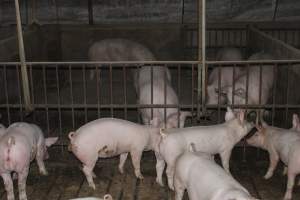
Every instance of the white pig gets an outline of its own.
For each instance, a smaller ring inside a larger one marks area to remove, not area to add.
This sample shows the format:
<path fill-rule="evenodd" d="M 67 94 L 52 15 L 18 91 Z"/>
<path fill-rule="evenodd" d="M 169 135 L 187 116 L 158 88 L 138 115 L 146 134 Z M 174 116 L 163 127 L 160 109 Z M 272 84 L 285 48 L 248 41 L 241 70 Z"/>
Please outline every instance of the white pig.
<path fill-rule="evenodd" d="M 191 112 L 180 111 L 176 108 L 153 108 L 153 120 L 151 118 L 151 108 L 142 108 L 141 113 L 144 124 L 151 124 L 156 127 L 174 128 L 178 127 L 178 120 L 179 122 L 179 127 L 183 127 L 185 122 L 186 117 L 191 116 Z M 155 81 L 151 87 L 151 83 L 143 85 L 141 88 L 139 96 L 139 101 L 138 99 L 139 104 L 151 104 L 151 90 L 153 91 L 152 96 L 153 94 L 152 101 L 153 105 L 158 104 L 174 105 L 174 106 L 178 105 L 178 99 L 177 95 L 172 87 L 169 82 L 159 81 Z M 166 113 L 166 124 L 164 119 Z M 153 123 L 154 119 L 157 123 Z M 165 96 L 165 89 L 166 91 L 166 99 Z M 179 120 L 178 118 L 179 115 Z"/>
<path fill-rule="evenodd" d="M 11 172 L 16 172 L 18 177 L 19 195 L 20 200 L 27 200 L 26 189 L 26 181 L 28 174 L 30 162 L 34 159 L 36 159 L 39 169 L 40 173 L 44 175 L 48 175 L 46 169 L 44 165 L 44 159 L 48 158 L 47 148 L 56 142 L 58 138 L 47 138 L 45 139 L 41 130 L 38 126 L 22 122 L 18 122 L 11 125 L 6 129 L 6 133 L 4 135 L 0 140 L 0 175 L 2 176 L 7 194 L 7 200 L 14 200 L 13 183 L 11 177 Z"/>
<path fill-rule="evenodd" d="M 155 57 L 150 50 L 141 44 L 138 43 L 130 40 L 124 39 L 117 38 L 113 39 L 106 39 L 93 43 L 89 49 L 88 54 L 89 60 L 92 61 L 153 61 L 157 59 Z M 94 77 L 94 71 L 91 71 L 90 78 L 91 79 L 95 78 Z"/>
<path fill-rule="evenodd" d="M 190 146 L 190 150 L 186 152 L 179 157 L 176 162 L 174 180 L 175 196 L 175 200 L 182 200 L 185 188 L 187 189 L 188 195 L 190 200 L 234 200 L 247 200 L 254 199 L 244 187 L 239 183 L 231 176 L 222 169 L 219 165 L 215 163 L 213 159 L 205 154 L 196 151 L 192 144 Z"/>
<path fill-rule="evenodd" d="M 105 194 L 103 198 L 89 197 L 84 197 L 80 198 L 70 199 L 71 200 L 113 200 L 112 196 L 109 194 Z"/>
<path fill-rule="evenodd" d="M 300 122 L 299 118 L 297 114 L 293 114 L 292 124 L 293 124 L 292 128 L 291 129 L 296 131 L 299 132 L 300 132 Z"/>
<path fill-rule="evenodd" d="M 248 101 L 247 103 L 251 105 L 266 104 L 270 95 L 271 90 L 273 87 L 274 76 L 273 65 L 262 65 L 262 73 L 261 84 L 260 81 L 260 66 L 249 66 L 248 83 Z M 232 86 L 226 88 L 227 93 L 227 97 L 229 104 L 237 104 L 239 105 L 246 104 L 246 95 L 247 73 L 236 80 L 234 84 L 234 92 Z M 273 59 L 274 56 L 261 52 L 251 56 L 248 60 L 260 60 Z M 260 89 L 261 91 L 261 100 L 260 97 Z"/>
<path fill-rule="evenodd" d="M 95 185 L 93 181 L 93 175 L 94 177 L 93 169 L 99 157 L 102 158 L 110 157 L 120 155 L 119 171 L 123 173 L 123 169 L 128 153 L 130 153 L 135 172 L 136 177 L 142 179 L 143 177 L 140 170 L 140 162 L 143 151 L 154 150 L 157 156 L 158 148 L 158 144 L 161 138 L 159 133 L 159 129 L 149 126 L 142 125 L 120 119 L 110 118 L 102 118 L 90 122 L 81 127 L 74 132 L 69 133 L 70 144 L 69 148 L 82 163 L 83 165 L 83 171 L 90 187 L 95 189 Z"/>
<path fill-rule="evenodd" d="M 169 129 L 161 130 L 162 139 L 159 145 L 159 151 L 161 156 L 167 164 L 167 168 L 166 172 L 168 179 L 168 184 L 171 189 L 174 189 L 173 185 L 173 181 L 175 162 L 178 157 L 187 149 L 190 143 L 194 143 L 198 151 L 205 152 L 213 155 L 216 154 L 220 154 L 220 155 L 224 169 L 229 173 L 229 162 L 232 150 L 236 143 L 237 143 L 255 126 L 251 123 L 247 122 L 244 118 L 245 114 L 244 111 L 240 111 L 236 117 L 233 112 L 228 106 L 225 118 L 225 122 L 221 124 L 210 126 L 199 126 L 177 129 Z M 158 178 L 159 176 L 158 182 L 160 182 L 162 178 L 162 175 L 165 165 L 164 161 L 160 161 L 157 169 Z"/>
<path fill-rule="evenodd" d="M 287 186 L 284 198 L 286 200 L 290 200 L 292 197 L 292 191 L 296 175 L 300 173 L 300 136 L 295 131 L 291 130 L 285 129 L 269 126 L 263 121 L 262 126 L 257 126 L 258 131 L 254 134 L 251 138 L 247 139 L 247 143 L 252 146 L 258 147 L 268 151 L 269 155 L 270 162 L 269 167 L 266 174 L 265 174 L 264 178 L 267 179 L 271 178 L 279 160 L 283 161 L 283 162 L 287 167 L 287 175 L 288 177 Z"/>
<path fill-rule="evenodd" d="M 220 89 L 219 86 L 219 68 L 215 67 L 210 74 L 208 79 L 207 94 L 207 104 L 218 104 L 218 97 L 220 94 L 220 104 L 224 104 L 226 101 L 226 90 L 224 90 L 224 88 L 232 85 L 233 79 L 233 72 L 235 76 L 234 79 L 235 80 L 245 73 L 245 69 L 244 71 L 241 67 L 235 67 L 235 69 L 232 68 L 234 67 L 228 66 L 230 67 L 225 66 L 225 67 L 220 68 Z M 218 51 L 217 53 L 216 60 L 219 61 L 238 61 L 243 60 L 243 57 L 241 52 L 238 48 L 228 47 L 227 48 L 223 48 Z"/>

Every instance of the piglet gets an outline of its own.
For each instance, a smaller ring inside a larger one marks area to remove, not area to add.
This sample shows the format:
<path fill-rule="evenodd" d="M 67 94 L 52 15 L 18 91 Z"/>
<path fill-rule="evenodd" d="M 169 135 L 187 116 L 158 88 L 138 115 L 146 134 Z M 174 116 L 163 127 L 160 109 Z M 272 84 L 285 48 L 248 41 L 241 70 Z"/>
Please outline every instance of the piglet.
<path fill-rule="evenodd" d="M 26 181 L 28 174 L 30 162 L 35 158 L 38 164 L 39 170 L 42 175 L 47 175 L 46 169 L 44 165 L 44 159 L 48 158 L 47 148 L 54 144 L 57 141 L 58 137 L 45 138 L 40 128 L 34 124 L 30 124 L 22 122 L 18 122 L 11 125 L 6 129 L 6 132 L 0 140 L 0 175 L 2 176 L 7 194 L 7 200 L 14 200 L 13 183 L 11 177 L 11 172 L 16 172 L 18 176 L 19 196 L 20 200 L 27 200 L 26 189 Z"/>
<path fill-rule="evenodd" d="M 85 197 L 81 198 L 69 199 L 72 200 L 113 200 L 112 196 L 109 194 L 105 194 L 103 198 L 89 197 Z"/>
<path fill-rule="evenodd" d="M 183 195 L 186 188 L 190 200 L 197 200 L 201 199 L 206 200 L 250 200 L 250 199 L 254 200 L 246 189 L 231 176 L 227 173 L 218 165 L 214 161 L 211 156 L 200 152 L 196 152 L 196 148 L 194 147 L 192 142 L 190 145 L 189 151 L 186 152 L 179 157 L 176 162 L 174 178 L 175 196 L 175 200 L 182 200 Z"/>
<path fill-rule="evenodd" d="M 185 128 L 177 129 L 162 129 L 161 131 L 162 139 L 159 145 L 160 155 L 164 159 L 158 161 L 158 166 L 157 170 L 158 178 L 157 182 L 161 182 L 162 176 L 163 171 L 165 166 L 165 161 L 167 164 L 167 168 L 166 172 L 168 179 L 168 184 L 171 189 L 174 189 L 173 185 L 173 181 L 175 162 L 178 157 L 187 150 L 189 143 L 194 143 L 198 151 L 208 153 L 213 155 L 216 154 L 220 154 L 220 155 L 224 169 L 229 173 L 229 162 L 232 150 L 236 143 L 238 143 L 254 126 L 253 124 L 248 122 L 244 119 L 245 113 L 244 111 L 240 111 L 236 117 L 233 112 L 228 106 L 225 118 L 225 122 L 221 124 L 210 126 L 197 126 Z"/>
<path fill-rule="evenodd" d="M 130 152 L 135 172 L 136 177 L 142 179 L 143 177 L 140 170 L 140 162 L 143 151 L 154 150 L 157 156 L 158 144 L 161 138 L 159 133 L 159 129 L 154 127 L 142 125 L 120 119 L 110 118 L 102 118 L 89 122 L 74 132 L 69 133 L 70 144 L 69 148 L 83 164 L 82 170 L 85 175 L 88 182 L 89 186 L 95 189 L 95 185 L 93 179 L 94 174 L 93 169 L 99 157 L 104 158 L 120 155 L 119 171 L 123 174 L 123 167 L 127 158 L 128 153 Z"/>
<path fill-rule="evenodd" d="M 270 162 L 268 170 L 264 177 L 266 179 L 271 178 L 279 160 L 282 160 L 287 167 L 287 174 L 288 178 L 286 191 L 285 193 L 284 200 L 292 199 L 292 191 L 296 175 L 300 173 L 300 136 L 295 131 L 291 130 L 274 127 L 270 126 L 263 122 L 261 126 L 257 126 L 258 131 L 254 134 L 251 138 L 247 139 L 247 143 L 252 146 L 258 147 L 268 151 L 269 155 Z"/>

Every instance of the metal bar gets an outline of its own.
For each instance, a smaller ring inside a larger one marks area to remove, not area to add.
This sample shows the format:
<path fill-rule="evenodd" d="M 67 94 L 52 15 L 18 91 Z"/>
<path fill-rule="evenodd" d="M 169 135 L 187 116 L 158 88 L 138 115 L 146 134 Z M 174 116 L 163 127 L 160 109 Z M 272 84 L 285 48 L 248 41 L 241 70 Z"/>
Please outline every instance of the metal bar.
<path fill-rule="evenodd" d="M 17 31 L 19 50 L 19 56 L 21 64 L 21 68 L 22 82 L 24 99 L 25 107 L 26 112 L 30 112 L 34 109 L 33 108 L 31 104 L 30 93 L 28 77 L 27 69 L 26 64 L 25 54 L 23 38 L 22 32 L 21 21 L 20 15 L 19 4 L 18 0 L 15 0 L 16 17 L 17 27 Z"/>
<path fill-rule="evenodd" d="M 96 91 L 97 97 L 97 115 L 99 119 L 101 116 L 101 93 L 100 89 L 99 85 L 100 87 L 100 81 L 101 79 L 100 74 L 101 76 L 100 70 L 98 65 L 96 65 L 96 87 L 97 93 Z"/>
<path fill-rule="evenodd" d="M 151 72 L 151 106 L 153 106 L 153 65 L 151 65 L 151 70 L 150 68 Z M 151 107 L 151 121 L 153 118 L 153 107 Z"/>
<path fill-rule="evenodd" d="M 217 108 L 218 116 L 218 123 L 220 123 L 221 119 L 221 115 L 220 110 L 221 112 L 220 106 L 221 102 L 220 104 L 221 87 L 221 83 L 222 85 L 221 81 L 222 67 L 222 65 L 219 65 L 218 68 L 218 110 Z"/>
<path fill-rule="evenodd" d="M 110 93 L 110 104 L 113 105 L 113 88 L 112 83 L 113 85 L 112 78 L 112 66 L 110 63 L 109 68 L 109 79 Z M 112 118 L 114 116 L 113 111 L 113 107 L 111 107 L 110 112 Z"/>
<path fill-rule="evenodd" d="M 127 121 L 127 78 L 126 69 L 123 65 L 123 82 L 124 88 L 123 86 L 124 92 L 124 117 Z"/>
<path fill-rule="evenodd" d="M 73 88 L 72 74 L 72 70 L 70 64 L 69 67 L 69 76 L 70 92 L 71 108 L 72 125 L 73 131 L 75 128 L 75 122 L 74 109 Z"/>
<path fill-rule="evenodd" d="M 167 103 L 167 83 L 166 78 L 167 80 L 166 70 L 167 66 L 165 65 L 164 64 L 165 69 L 164 67 L 164 105 L 168 104 Z M 165 127 L 163 128 L 166 128 L 167 118 L 167 114 L 166 110 L 167 111 L 166 107 L 164 107 L 164 125 Z"/>
<path fill-rule="evenodd" d="M 195 82 L 194 78 L 195 76 L 195 67 L 196 66 L 192 65 L 192 81 L 191 86 L 192 90 L 191 95 L 191 101 L 192 111 L 194 111 L 194 96 Z M 194 122 L 194 118 L 192 115 L 192 125 Z"/>
<path fill-rule="evenodd" d="M 278 70 L 277 66 L 278 68 L 277 63 L 273 68 L 274 79 L 273 92 L 273 100 L 272 115 L 272 125 L 274 125 L 275 113 L 276 95 L 277 83 L 277 75 L 278 77 L 277 72 L 277 68 Z"/>
<path fill-rule="evenodd" d="M 22 104 L 23 104 L 22 101 L 23 103 L 22 98 L 22 93 L 20 83 L 19 69 L 17 65 L 16 67 L 17 83 L 18 90 L 19 96 L 19 103 Z M 23 109 L 22 109 L 23 107 L 18 108 L 20 109 L 19 111 L 20 117 L 20 121 L 23 121 Z"/>
<path fill-rule="evenodd" d="M 291 65 L 288 65 L 287 68 L 287 81 L 286 96 L 286 105 L 288 105 L 289 101 L 289 92 L 290 84 L 290 80 L 289 76 L 290 76 Z M 288 120 L 288 106 L 286 106 L 285 117 L 285 124 L 287 128 L 289 123 Z"/>
<path fill-rule="evenodd" d="M 177 70 L 178 79 L 177 82 L 178 82 L 177 87 L 178 100 L 178 104 L 180 105 L 181 99 L 181 67 L 179 63 Z M 179 128 L 180 126 L 180 113 L 181 107 L 179 107 L 178 110 L 177 117 L 178 121 L 177 124 Z M 193 92 L 193 87 L 191 90 L 192 94 Z"/>
<path fill-rule="evenodd" d="M 48 134 L 50 131 L 50 125 L 49 116 L 48 101 L 47 88 L 46 84 L 47 86 L 46 82 L 47 84 L 46 78 L 46 74 L 45 65 L 42 65 L 43 79 L 44 92 L 44 96 L 45 100 L 44 98 L 45 103 L 43 107 L 45 108 L 46 112 L 47 129 Z"/>
<path fill-rule="evenodd" d="M 61 99 L 60 90 L 60 85 L 58 71 L 58 67 L 56 67 L 55 70 L 56 79 L 57 93 L 57 100 L 58 104 L 57 108 L 58 112 L 59 117 L 58 115 L 59 125 L 59 133 L 61 137 L 62 134 L 62 124 L 61 109 L 61 101 L 60 97 Z M 61 149 L 62 151 L 64 150 L 62 149 Z"/>
<path fill-rule="evenodd" d="M 206 63 L 206 0 L 202 0 L 202 34 L 201 32 L 202 38 L 202 58 L 202 92 L 201 97 L 202 95 L 202 109 L 205 113 L 206 109 L 205 107 L 206 95 L 206 78 L 207 76 L 206 71 L 207 73 L 206 66 L 207 68 Z"/>
<path fill-rule="evenodd" d="M 88 0 L 88 11 L 89 21 L 89 25 L 93 25 L 94 24 L 93 13 L 93 0 Z"/>
<path fill-rule="evenodd" d="M 83 89 L 83 97 L 85 108 L 87 104 L 87 93 L 86 89 L 87 91 L 86 86 L 87 88 L 86 79 L 86 69 L 84 64 L 82 67 L 82 73 Z M 87 112 L 87 108 L 84 109 L 85 123 L 89 122 L 88 121 Z"/>
<path fill-rule="evenodd" d="M 3 68 L 4 84 L 4 91 L 5 95 L 6 105 L 7 114 L 8 124 L 11 124 L 10 112 L 9 101 L 8 95 L 7 80 L 7 76 L 6 67 L 4 64 Z"/>

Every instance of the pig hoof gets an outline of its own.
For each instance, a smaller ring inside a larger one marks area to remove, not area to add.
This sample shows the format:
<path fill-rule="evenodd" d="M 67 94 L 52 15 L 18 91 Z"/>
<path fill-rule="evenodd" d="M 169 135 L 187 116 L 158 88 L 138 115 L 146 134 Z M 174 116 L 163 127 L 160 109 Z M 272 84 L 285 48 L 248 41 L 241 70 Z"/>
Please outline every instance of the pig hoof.
<path fill-rule="evenodd" d="M 164 187 L 163 181 L 158 179 L 157 177 L 156 182 L 162 187 Z"/>
<path fill-rule="evenodd" d="M 272 175 L 268 174 L 267 173 L 264 177 L 265 180 L 269 180 L 267 179 L 271 178 Z"/>
<path fill-rule="evenodd" d="M 96 187 L 94 183 L 90 183 L 89 186 L 90 187 L 94 190 L 96 189 Z"/>
<path fill-rule="evenodd" d="M 136 178 L 140 179 L 144 179 L 143 175 L 141 174 L 140 174 L 136 176 L 138 177 Z"/>
<path fill-rule="evenodd" d="M 49 175 L 47 174 L 49 173 L 45 170 L 41 170 L 40 173 L 41 174 L 45 176 Z"/>
<path fill-rule="evenodd" d="M 120 168 L 119 167 L 119 172 L 122 174 L 124 174 L 124 169 Z"/>

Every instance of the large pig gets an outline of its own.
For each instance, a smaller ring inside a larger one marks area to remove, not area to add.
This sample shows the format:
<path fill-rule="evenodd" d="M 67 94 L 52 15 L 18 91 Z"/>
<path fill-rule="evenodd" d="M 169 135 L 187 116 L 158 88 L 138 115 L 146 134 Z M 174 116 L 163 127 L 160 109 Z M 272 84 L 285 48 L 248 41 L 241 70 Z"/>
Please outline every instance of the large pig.
<path fill-rule="evenodd" d="M 279 160 L 283 161 L 283 162 L 287 167 L 287 174 L 288 178 L 286 192 L 284 198 L 286 200 L 292 199 L 292 191 L 296 175 L 300 173 L 300 137 L 298 133 L 292 130 L 285 129 L 269 126 L 263 121 L 262 126 L 257 126 L 258 131 L 254 134 L 251 138 L 247 139 L 247 143 L 252 146 L 258 147 L 268 151 L 269 155 L 270 162 L 269 167 L 264 177 L 266 179 L 271 178 Z"/>
<path fill-rule="evenodd" d="M 105 194 L 103 198 L 89 197 L 84 197 L 80 198 L 70 199 L 71 200 L 113 200 L 112 196 L 109 194 Z"/>
<path fill-rule="evenodd" d="M 247 97 L 248 101 L 247 103 L 251 105 L 266 104 L 270 95 L 271 89 L 273 88 L 274 74 L 274 65 L 262 65 L 262 71 L 261 69 L 262 76 L 260 80 L 260 65 L 257 66 L 250 66 L 248 76 L 248 95 Z M 227 93 L 227 97 L 229 104 L 235 103 L 239 105 L 246 104 L 246 95 L 247 87 L 246 89 L 247 79 L 247 73 L 239 78 L 234 82 L 234 92 L 232 86 L 226 88 Z M 251 56 L 248 60 L 261 60 L 274 59 L 272 55 L 266 53 L 260 52 Z M 261 93 L 261 99 L 259 98 Z"/>
<path fill-rule="evenodd" d="M 236 117 L 233 112 L 228 106 L 225 116 L 225 122 L 221 124 L 210 126 L 199 126 L 177 129 L 166 129 L 160 131 L 162 135 L 162 139 L 159 145 L 160 154 L 163 159 L 167 164 L 167 168 L 166 172 L 168 179 L 168 184 L 171 189 L 174 189 L 173 184 L 174 168 L 176 159 L 185 151 L 190 143 L 194 143 L 198 151 L 208 153 L 213 155 L 216 154 L 220 154 L 220 155 L 224 169 L 229 173 L 229 162 L 232 150 L 236 143 L 237 143 L 255 126 L 251 123 L 247 122 L 244 118 L 245 114 L 244 111 L 240 111 Z M 163 170 L 166 164 L 161 160 L 157 169 L 158 178 L 158 182 L 161 182 Z"/>
<path fill-rule="evenodd" d="M 44 159 L 48 158 L 47 148 L 56 142 L 58 138 L 47 138 L 45 139 L 41 130 L 37 125 L 20 122 L 11 125 L 6 129 L 6 133 L 4 135 L 0 140 L 0 173 L 3 179 L 5 187 L 7 194 L 7 200 L 14 200 L 13 183 L 11 177 L 11 172 L 16 172 L 18 177 L 19 195 L 20 200 L 27 200 L 26 189 L 26 181 L 29 169 L 30 162 L 34 159 L 36 159 L 39 169 L 40 173 L 44 175 L 48 175 L 46 169 L 44 165 Z"/>
<path fill-rule="evenodd" d="M 141 113 L 144 124 L 151 124 L 157 127 L 175 128 L 178 127 L 178 120 L 179 122 L 179 127 L 183 128 L 185 121 L 186 117 L 191 116 L 191 112 L 181 111 L 177 108 L 152 108 L 154 109 L 148 108 L 142 108 Z M 139 104 L 151 104 L 151 94 L 153 95 L 152 100 L 153 105 L 158 104 L 174 105 L 174 106 L 178 105 L 178 99 L 177 95 L 172 87 L 169 82 L 159 81 L 155 82 L 154 81 L 152 86 L 151 83 L 143 85 L 140 92 L 139 97 L 139 101 L 138 99 Z M 152 123 L 153 119 L 157 121 L 157 123 Z M 164 119 L 166 115 L 166 124 Z M 153 114 L 152 111 L 150 111 L 153 110 Z M 152 89 L 152 94 L 151 92 Z"/>
<path fill-rule="evenodd" d="M 213 159 L 205 154 L 196 151 L 195 146 L 194 148 L 191 143 L 190 150 L 186 152 L 179 157 L 176 162 L 174 178 L 175 200 L 182 200 L 185 188 L 187 189 L 188 195 L 190 200 L 200 200 L 198 199 L 207 200 L 247 200 L 254 199 L 244 187 L 240 184 L 231 176 L 222 169 L 219 165 L 215 163 Z"/>
<path fill-rule="evenodd" d="M 110 157 L 120 155 L 119 171 L 123 173 L 123 169 L 128 153 L 130 153 L 135 172 L 136 177 L 142 179 L 143 177 L 140 170 L 140 162 L 143 151 L 150 150 L 154 150 L 157 156 L 158 148 L 158 144 L 161 139 L 158 128 L 138 124 L 124 120 L 111 118 L 102 118 L 90 122 L 81 127 L 74 132 L 69 133 L 70 144 L 69 148 L 83 164 L 83 171 L 90 187 L 95 189 L 95 185 L 93 181 L 93 175 L 94 177 L 93 169 L 99 157 L 102 158 Z"/>
<path fill-rule="evenodd" d="M 245 69 L 244 71 L 241 67 L 235 67 L 235 69 L 230 66 L 226 66 L 221 68 L 215 67 L 210 74 L 208 79 L 207 94 L 207 104 L 218 104 L 218 96 L 220 96 L 220 104 L 224 104 L 226 101 L 226 92 L 225 88 L 232 85 L 233 80 L 236 80 L 238 78 L 245 73 Z M 216 60 L 219 61 L 238 61 L 243 60 L 243 57 L 241 51 L 237 48 L 229 47 L 228 47 L 220 49 L 217 53 Z M 220 71 L 220 89 L 219 86 L 219 69 Z M 233 79 L 233 75 L 235 75 L 234 79 Z"/>
<path fill-rule="evenodd" d="M 92 61 L 153 61 L 157 59 L 155 57 L 149 49 L 142 45 L 136 42 L 130 40 L 124 39 L 117 38 L 113 39 L 106 39 L 93 43 L 89 49 L 88 54 L 89 60 Z M 90 78 L 93 79 L 95 71 L 91 71 Z"/>

